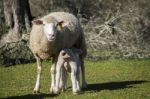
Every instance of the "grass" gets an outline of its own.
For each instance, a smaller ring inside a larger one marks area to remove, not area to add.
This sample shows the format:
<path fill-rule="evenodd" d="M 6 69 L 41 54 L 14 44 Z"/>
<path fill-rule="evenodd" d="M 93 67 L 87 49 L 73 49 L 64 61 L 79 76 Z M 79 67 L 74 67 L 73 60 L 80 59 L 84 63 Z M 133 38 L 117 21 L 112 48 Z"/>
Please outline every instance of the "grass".
<path fill-rule="evenodd" d="M 50 62 L 44 62 L 43 69 L 41 84 L 41 94 L 35 95 L 31 94 L 34 87 L 36 75 L 36 68 L 35 64 L 18 65 L 10 67 L 4 67 L 0 66 L 0 98 L 9 99 L 47 99 L 51 98 L 58 99 L 107 99 L 150 99 L 150 60 L 146 60 L 142 59 L 144 60 L 118 60 L 98 61 L 99 62 L 86 61 L 86 78 L 88 82 L 88 88 L 84 90 L 82 94 L 78 95 L 73 95 L 72 93 L 71 86 L 70 82 L 66 92 L 63 92 L 56 96 L 49 94 L 49 89 L 51 80 L 49 70 L 50 72 Z"/>

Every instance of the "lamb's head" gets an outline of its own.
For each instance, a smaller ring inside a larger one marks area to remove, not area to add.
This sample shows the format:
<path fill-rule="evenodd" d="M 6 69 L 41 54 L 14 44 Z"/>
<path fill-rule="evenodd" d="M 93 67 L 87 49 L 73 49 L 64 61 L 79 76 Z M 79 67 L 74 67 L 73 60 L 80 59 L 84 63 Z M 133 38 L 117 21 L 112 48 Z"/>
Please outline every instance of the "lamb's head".
<path fill-rule="evenodd" d="M 48 22 L 38 19 L 33 21 L 32 20 L 32 24 L 39 25 L 43 25 L 44 34 L 46 35 L 48 41 L 51 42 L 55 40 L 56 39 L 57 31 L 62 29 L 68 25 L 68 22 L 60 21 L 61 22 L 53 21 L 54 22 L 50 21 L 52 22 Z"/>
<path fill-rule="evenodd" d="M 67 48 L 63 49 L 60 51 L 60 56 L 65 60 L 69 60 L 75 56 L 73 55 L 81 55 L 82 54 L 82 50 L 80 49 L 74 48 L 70 49 Z"/>
<path fill-rule="evenodd" d="M 66 61 L 70 60 L 71 56 L 69 50 L 70 49 L 63 49 L 62 51 L 61 49 L 60 56 Z"/>

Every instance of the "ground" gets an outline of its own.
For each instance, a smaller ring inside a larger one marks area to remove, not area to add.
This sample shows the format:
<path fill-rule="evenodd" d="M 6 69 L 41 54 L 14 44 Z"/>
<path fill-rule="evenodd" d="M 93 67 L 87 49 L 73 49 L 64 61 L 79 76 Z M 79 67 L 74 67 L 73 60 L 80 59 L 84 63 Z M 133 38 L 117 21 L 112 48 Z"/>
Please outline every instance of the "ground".
<path fill-rule="evenodd" d="M 50 94 L 49 89 L 51 81 L 50 74 L 50 65 L 51 63 L 47 61 L 44 62 L 42 75 L 41 86 L 41 94 L 35 95 L 32 94 L 33 89 L 34 87 L 36 75 L 36 68 L 35 63 L 27 64 L 23 65 L 19 65 L 8 67 L 4 67 L 0 66 L 0 98 L 15 99 L 47 99 L 51 98 L 58 99 L 107 99 L 150 99 L 150 60 L 146 59 L 138 60 L 132 59 L 134 60 L 109 60 L 101 61 L 103 60 L 92 62 L 94 61 L 85 61 L 86 69 L 86 78 L 88 82 L 88 88 L 84 90 L 81 94 L 77 95 L 73 95 L 70 80 L 68 80 L 69 86 L 68 84 L 68 88 L 66 92 L 61 92 L 59 95 L 55 96 Z"/>

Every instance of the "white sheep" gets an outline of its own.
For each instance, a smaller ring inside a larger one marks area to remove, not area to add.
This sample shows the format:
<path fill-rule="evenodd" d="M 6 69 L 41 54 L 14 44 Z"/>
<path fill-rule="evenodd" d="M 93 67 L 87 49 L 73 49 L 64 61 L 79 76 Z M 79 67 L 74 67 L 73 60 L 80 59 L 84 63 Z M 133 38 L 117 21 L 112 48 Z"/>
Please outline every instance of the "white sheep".
<path fill-rule="evenodd" d="M 37 63 L 37 78 L 34 90 L 34 93 L 38 93 L 40 90 L 40 79 L 41 75 L 42 63 L 43 59 L 48 59 L 46 58 L 52 57 L 51 76 L 52 81 L 50 90 L 53 94 L 54 91 L 55 81 L 55 67 L 57 60 L 58 55 L 61 49 L 65 48 L 69 48 L 74 47 L 82 50 L 83 53 L 79 56 L 80 58 L 81 63 L 82 81 L 82 87 L 86 87 L 85 73 L 84 60 L 85 55 L 86 57 L 87 51 L 84 35 L 82 28 L 77 18 L 73 15 L 69 13 L 63 12 L 54 12 L 42 18 L 35 20 L 32 21 L 33 25 L 30 35 L 30 48 L 34 55 L 36 59 Z"/>
<path fill-rule="evenodd" d="M 80 92 L 80 84 L 79 82 L 80 78 L 79 80 L 80 67 L 79 69 L 80 65 L 79 54 L 81 54 L 82 50 L 81 52 L 80 50 L 75 48 L 70 48 L 72 49 L 62 49 L 59 54 L 58 59 L 56 66 L 56 80 L 55 93 L 57 94 L 60 88 L 62 88 L 62 90 L 65 90 L 67 85 L 66 86 L 67 82 L 67 71 L 70 72 L 71 72 L 71 73 L 72 89 L 74 94 L 78 94 L 76 93 Z M 61 85 L 60 83 L 61 80 Z"/>

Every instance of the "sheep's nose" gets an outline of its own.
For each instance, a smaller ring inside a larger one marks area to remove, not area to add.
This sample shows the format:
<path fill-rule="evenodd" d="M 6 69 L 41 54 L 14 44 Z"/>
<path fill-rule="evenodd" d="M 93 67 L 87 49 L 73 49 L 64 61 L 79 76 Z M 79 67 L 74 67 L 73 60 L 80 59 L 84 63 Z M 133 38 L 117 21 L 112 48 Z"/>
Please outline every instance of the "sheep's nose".
<path fill-rule="evenodd" d="M 54 37 L 54 34 L 49 34 L 50 37 Z"/>
<path fill-rule="evenodd" d="M 48 41 L 54 41 L 55 39 L 55 35 L 53 34 L 49 34 L 47 35 Z"/>

